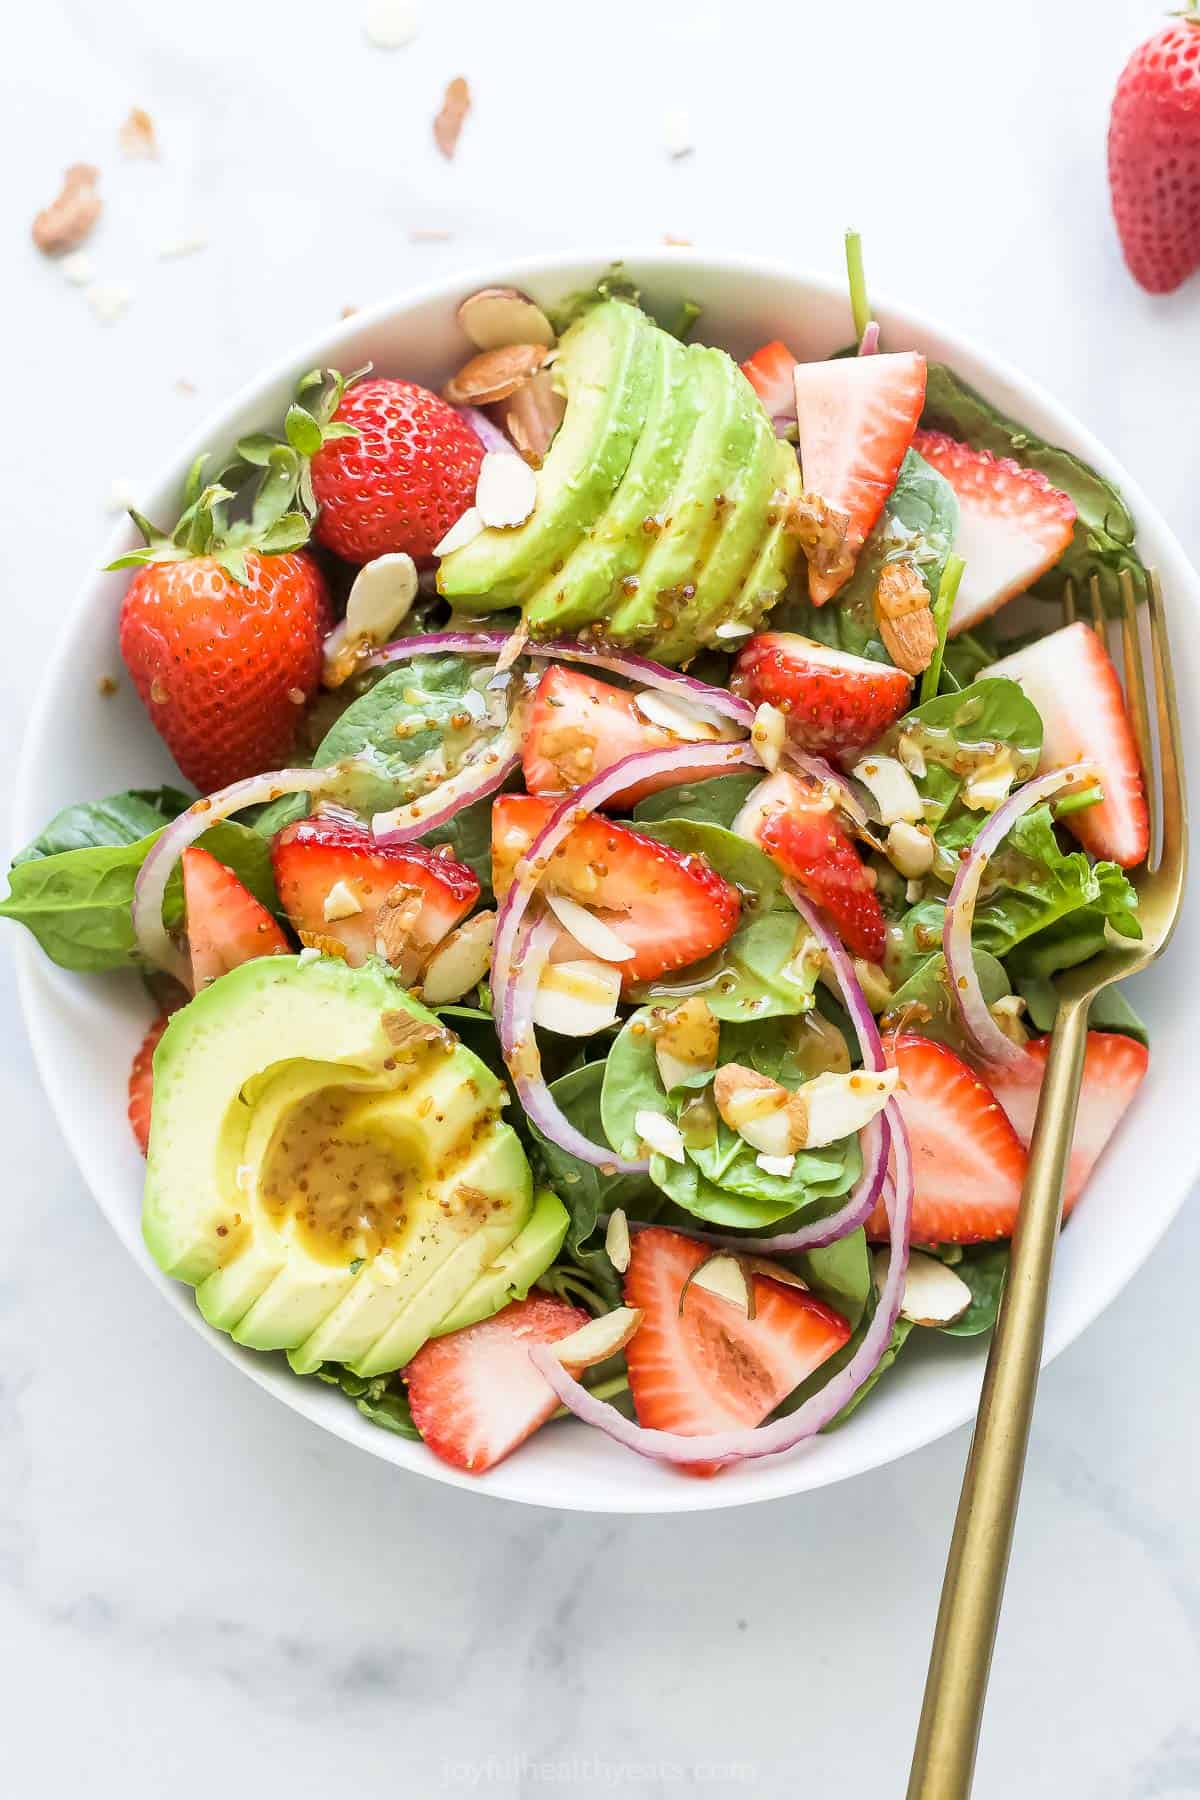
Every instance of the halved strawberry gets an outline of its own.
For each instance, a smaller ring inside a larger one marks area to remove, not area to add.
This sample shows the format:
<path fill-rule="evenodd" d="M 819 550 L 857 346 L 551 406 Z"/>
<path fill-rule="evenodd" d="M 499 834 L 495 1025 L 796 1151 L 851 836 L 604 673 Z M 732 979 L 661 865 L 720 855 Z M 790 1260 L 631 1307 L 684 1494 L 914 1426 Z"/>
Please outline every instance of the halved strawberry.
<path fill-rule="evenodd" d="M 1057 769 L 1086 757 L 1100 767 L 1104 798 L 1101 803 L 1067 815 L 1063 823 L 1092 855 L 1130 867 L 1145 859 L 1149 845 L 1149 818 L 1140 761 L 1117 672 L 1097 632 L 1080 620 L 991 665 L 988 676 L 1006 676 L 1018 682 L 1040 712 L 1044 728 L 1040 771 Z"/>
<path fill-rule="evenodd" d="M 801 469 L 805 488 L 848 517 L 847 545 L 856 553 L 878 518 L 915 431 L 925 398 L 926 360 L 917 352 L 902 352 L 796 364 L 794 375 Z M 820 575 L 809 569 L 809 591 L 814 604 L 823 604 L 840 588 L 847 576 Z"/>
<path fill-rule="evenodd" d="M 272 842 L 272 859 L 281 903 L 297 931 L 333 938 L 345 946 L 349 963 L 356 966 L 375 953 L 397 958 L 403 977 L 412 977 L 432 950 L 477 902 L 481 887 L 472 870 L 437 849 L 417 844 L 380 846 L 363 826 L 317 814 L 286 827 Z M 406 944 L 377 946 L 381 908 L 412 898 L 415 914 L 406 921 Z"/>
<path fill-rule="evenodd" d="M 737 658 L 730 685 L 735 692 L 745 695 L 753 704 L 772 703 L 787 716 L 789 737 L 801 748 L 833 756 L 852 754 L 873 742 L 906 710 L 913 680 L 899 668 L 847 654 L 792 633 L 766 632 L 751 638 Z"/>
<path fill-rule="evenodd" d="M 580 671 L 555 665 L 547 668 L 538 685 L 529 712 L 522 756 L 526 788 L 535 795 L 563 795 L 637 751 L 670 748 L 690 741 L 705 742 L 718 738 L 717 730 L 698 718 L 691 723 L 679 708 L 679 729 L 667 729 L 642 709 L 639 697 Z M 645 795 L 689 780 L 704 772 L 684 770 L 639 782 L 604 803 L 608 810 L 629 808 Z M 645 695 L 646 707 L 673 714 L 660 706 L 664 696 Z"/>
<path fill-rule="evenodd" d="M 630 1387 L 640 1425 L 690 1436 L 757 1426 L 805 1379 L 849 1340 L 850 1328 L 844 1317 L 803 1290 L 753 1274 L 755 1317 L 750 1320 L 737 1306 L 692 1282 L 680 1309 L 680 1299 L 689 1276 L 712 1255 L 711 1248 L 673 1231 L 656 1227 L 635 1233 L 624 1288 L 626 1304 L 643 1310 L 643 1322 L 626 1349 Z M 719 1464 L 680 1465 L 686 1473 L 707 1476 L 719 1472 Z"/>
<path fill-rule="evenodd" d="M 886 921 L 875 891 L 873 873 L 866 868 L 839 820 L 833 802 L 816 781 L 779 770 L 754 789 L 734 822 L 734 831 L 760 847 L 786 875 L 798 882 L 816 905 L 826 912 L 851 953 L 881 963 L 886 946 Z"/>
<path fill-rule="evenodd" d="M 549 1418 L 559 1405 L 556 1395 L 529 1359 L 530 1346 L 557 1342 L 589 1323 L 589 1314 L 556 1298 L 537 1293 L 508 1305 L 488 1319 L 427 1342 L 404 1370 L 413 1418 L 427 1446 L 446 1463 L 479 1475 L 497 1464 Z"/>
<path fill-rule="evenodd" d="M 623 825 L 592 815 L 575 826 L 551 859 L 541 885 L 593 910 L 635 953 L 620 964 L 624 985 L 649 980 L 703 959 L 729 940 L 738 924 L 740 906 L 738 893 L 699 856 L 684 854 Z M 554 802 L 533 796 L 503 795 L 493 805 L 492 841 L 493 883 L 498 899 L 508 891 L 515 866 L 554 811 Z"/>
<path fill-rule="evenodd" d="M 1016 1220 L 1026 1168 L 1026 1151 L 991 1088 L 947 1046 L 914 1034 L 898 1034 L 883 1040 L 889 1062 L 901 1072 L 896 1097 L 909 1136 L 916 1184 L 911 1238 L 917 1243 L 974 1243 L 1010 1237 Z M 869 1238 L 887 1240 L 889 1232 L 885 1209 L 880 1202 L 866 1224 Z"/>
<path fill-rule="evenodd" d="M 1089 1031 L 1078 1115 L 1065 1187 L 1064 1217 L 1078 1199 L 1096 1162 L 1136 1094 L 1147 1071 L 1149 1052 L 1143 1044 L 1121 1034 Z M 1031 1141 L 1050 1039 L 1044 1036 L 1028 1043 L 1032 1065 L 1014 1072 L 999 1070 L 992 1076 L 992 1087 L 1022 1143 L 1027 1147 Z"/>
<path fill-rule="evenodd" d="M 170 1020 L 169 1015 L 164 1013 L 152 1023 L 133 1059 L 128 1082 L 128 1118 L 143 1157 L 147 1152 L 151 1118 L 153 1087 L 153 1054 Z"/>
<path fill-rule="evenodd" d="M 1072 538 L 1076 516 L 1074 502 L 1038 471 L 971 447 L 940 432 L 917 431 L 912 447 L 949 482 L 959 502 L 959 521 L 953 548 L 966 561 L 949 626 L 951 636 L 966 630 L 1022 592 L 1061 557 Z"/>
<path fill-rule="evenodd" d="M 193 991 L 197 992 L 242 963 L 266 955 L 287 954 L 291 947 L 279 924 L 228 868 L 202 848 L 190 847 L 182 852 L 182 869 L 187 936 L 192 968 Z"/>
<path fill-rule="evenodd" d="M 785 415 L 794 417 L 796 400 L 793 376 L 797 360 L 782 341 L 774 340 L 761 347 L 741 365 L 742 371 L 755 390 L 768 414 L 775 418 Z"/>

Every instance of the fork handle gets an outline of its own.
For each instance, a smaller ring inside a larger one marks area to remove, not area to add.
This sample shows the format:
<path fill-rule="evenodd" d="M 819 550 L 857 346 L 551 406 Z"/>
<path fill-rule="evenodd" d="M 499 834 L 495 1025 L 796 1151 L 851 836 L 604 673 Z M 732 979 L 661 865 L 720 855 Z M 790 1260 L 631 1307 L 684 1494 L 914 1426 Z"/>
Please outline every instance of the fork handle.
<path fill-rule="evenodd" d="M 1053 1031 L 1001 1307 L 991 1345 L 945 1573 L 907 1795 L 909 1800 L 968 1800 L 994 1642 L 1000 1612 L 1039 1373 L 1050 1282 L 1085 1055 L 1089 998 L 1061 1002 Z"/>

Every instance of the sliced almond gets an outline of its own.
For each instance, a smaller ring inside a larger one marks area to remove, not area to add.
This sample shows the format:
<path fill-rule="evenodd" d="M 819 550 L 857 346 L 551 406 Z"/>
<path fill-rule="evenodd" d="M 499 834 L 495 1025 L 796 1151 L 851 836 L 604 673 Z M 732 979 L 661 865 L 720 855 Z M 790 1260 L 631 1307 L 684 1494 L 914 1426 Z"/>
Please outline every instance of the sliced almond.
<path fill-rule="evenodd" d="M 1027 1034 L 1022 1023 L 1022 1016 L 1026 1008 L 1026 1003 L 1022 996 L 1011 994 L 1000 998 L 989 1007 L 990 1014 L 1005 1036 L 1017 1045 L 1023 1048 L 1027 1041 Z"/>
<path fill-rule="evenodd" d="M 461 999 L 484 979 L 490 966 L 496 919 L 494 910 L 476 914 L 449 934 L 435 950 L 424 971 L 421 984 L 422 999 L 431 1007 L 446 1005 Z"/>
<path fill-rule="evenodd" d="M 753 1287 L 739 1258 L 729 1253 L 717 1253 L 698 1266 L 684 1286 L 680 1296 L 679 1311 L 683 1313 L 688 1293 L 693 1286 L 699 1287 L 732 1305 L 747 1317 L 754 1317 L 754 1300 Z"/>
<path fill-rule="evenodd" d="M 814 1077 L 793 1092 L 744 1065 L 730 1063 L 718 1070 L 713 1087 L 716 1104 L 723 1121 L 754 1149 L 772 1157 L 784 1157 L 802 1149 L 823 1147 L 859 1132 L 883 1107 L 898 1083 L 898 1071 L 893 1068 L 879 1072 L 860 1070 L 845 1074 L 829 1072 Z"/>
<path fill-rule="evenodd" d="M 511 528 L 523 523 L 533 510 L 537 496 L 537 484 L 534 472 L 521 456 L 505 452 L 492 451 L 485 454 L 479 471 L 475 501 L 476 508 L 486 527 L 497 529 Z"/>
<path fill-rule="evenodd" d="M 144 108 L 133 107 L 118 132 L 118 141 L 121 152 L 127 159 L 156 159 L 160 153 L 152 118 Z"/>
<path fill-rule="evenodd" d="M 476 508 L 472 506 L 464 512 L 435 548 L 434 554 L 439 557 L 444 557 L 471 542 L 480 535 L 485 528 L 484 521 Z"/>
<path fill-rule="evenodd" d="M 911 775 L 900 760 L 889 756 L 872 755 L 859 759 L 851 773 L 870 792 L 878 810 L 880 823 L 890 825 L 898 821 L 917 821 L 923 818 L 923 802 Z"/>
<path fill-rule="evenodd" d="M 972 1290 L 950 1267 L 937 1258 L 920 1251 L 910 1252 L 900 1315 L 920 1326 L 937 1327 L 951 1324 L 964 1315 L 972 1301 Z M 877 1287 L 881 1287 L 887 1269 L 888 1253 L 885 1249 L 873 1253 L 874 1276 Z"/>
<path fill-rule="evenodd" d="M 627 1271 L 631 1258 L 631 1240 L 627 1217 L 623 1209 L 617 1207 L 610 1216 L 605 1235 L 605 1250 L 616 1272 L 622 1274 Z"/>
<path fill-rule="evenodd" d="M 408 613 L 418 593 L 419 579 L 413 558 L 406 553 L 385 554 L 362 566 L 355 578 L 348 597 L 345 617 L 325 639 L 323 684 L 331 688 L 341 685 L 354 671 L 365 652 L 387 642 Z"/>
<path fill-rule="evenodd" d="M 898 872 L 909 880 L 921 879 L 932 867 L 935 857 L 935 846 L 930 832 L 906 821 L 898 821 L 889 828 L 885 846 L 887 856 Z"/>
<path fill-rule="evenodd" d="M 650 722 L 686 741 L 706 741 L 721 740 L 739 733 L 732 720 L 726 720 L 702 707 L 682 698 L 653 689 L 635 692 L 634 703 L 639 713 Z"/>
<path fill-rule="evenodd" d="M 570 960 L 547 964 L 540 979 L 533 1005 L 534 1023 L 540 1027 L 569 1037 L 587 1037 L 611 1025 L 616 1019 L 621 983 L 620 970 L 610 963 L 592 960 Z"/>
<path fill-rule="evenodd" d="M 1007 745 L 998 745 L 994 753 L 969 774 L 963 786 L 961 797 L 965 806 L 975 811 L 994 812 L 1007 797 L 1017 776 L 1018 770 L 1011 748 Z"/>
<path fill-rule="evenodd" d="M 439 151 L 448 161 L 454 157 L 461 131 L 471 105 L 471 96 L 467 81 L 462 77 L 456 77 L 448 83 L 444 93 L 442 104 L 433 122 L 433 136 Z"/>
<path fill-rule="evenodd" d="M 782 1178 L 787 1178 L 792 1174 L 796 1160 L 795 1153 L 782 1156 L 772 1156 L 761 1152 L 755 1159 L 758 1167 L 768 1174 Z"/>
<path fill-rule="evenodd" d="M 580 946 L 602 961 L 616 963 L 630 960 L 635 955 L 635 950 L 591 911 L 568 897 L 549 890 L 545 896 L 548 906 L 564 928 Z"/>
<path fill-rule="evenodd" d="M 76 163 L 66 169 L 59 194 L 51 204 L 36 215 L 32 227 L 33 242 L 44 254 L 55 255 L 76 249 L 89 235 L 101 213 L 101 201 L 97 189 L 99 170 L 92 165 Z"/>
<path fill-rule="evenodd" d="M 542 367 L 548 352 L 540 345 L 511 345 L 485 351 L 470 359 L 445 386 L 442 394 L 448 402 L 455 405 L 487 406 L 506 399 Z"/>
<path fill-rule="evenodd" d="M 681 1165 L 685 1163 L 686 1155 L 684 1143 L 677 1126 L 666 1114 L 649 1109 L 639 1109 L 634 1115 L 634 1128 L 638 1137 L 651 1151 L 661 1155 Z"/>
<path fill-rule="evenodd" d="M 361 914 L 363 910 L 361 901 L 344 880 L 340 879 L 331 886 L 325 897 L 323 904 L 323 916 L 326 922 L 333 923 L 345 918 Z"/>
<path fill-rule="evenodd" d="M 642 1323 L 643 1313 L 638 1308 L 622 1307 L 593 1319 L 574 1333 L 547 1346 L 567 1370 L 574 1374 L 603 1362 L 623 1349 L 631 1340 Z"/>
<path fill-rule="evenodd" d="M 778 769 L 787 738 L 787 720 L 783 712 L 769 702 L 765 702 L 757 708 L 751 732 L 751 741 L 766 768 L 772 772 Z"/>
<path fill-rule="evenodd" d="M 668 1092 L 677 1086 L 715 1068 L 719 1045 L 719 1023 L 703 996 L 695 994 L 671 1009 L 655 1009 L 653 1015 L 655 1057 L 660 1078 Z"/>
<path fill-rule="evenodd" d="M 556 342 L 556 334 L 546 314 L 526 295 L 512 287 L 493 287 L 478 291 L 465 299 L 458 308 L 458 320 L 466 335 L 479 350 L 483 351 L 515 345 L 531 344 L 549 348 Z"/>
<path fill-rule="evenodd" d="M 551 370 L 543 368 L 532 375 L 497 407 L 499 421 L 519 452 L 533 468 L 540 467 L 565 415 L 567 398 L 556 388 Z"/>
<path fill-rule="evenodd" d="M 919 740 L 912 733 L 901 732 L 897 744 L 897 758 L 913 777 L 919 779 L 924 778 L 927 773 L 927 764 L 924 751 Z"/>
<path fill-rule="evenodd" d="M 364 19 L 364 32 L 368 42 L 374 48 L 389 50 L 405 47 L 417 34 L 420 23 L 420 10 L 413 0 L 369 0 Z"/>

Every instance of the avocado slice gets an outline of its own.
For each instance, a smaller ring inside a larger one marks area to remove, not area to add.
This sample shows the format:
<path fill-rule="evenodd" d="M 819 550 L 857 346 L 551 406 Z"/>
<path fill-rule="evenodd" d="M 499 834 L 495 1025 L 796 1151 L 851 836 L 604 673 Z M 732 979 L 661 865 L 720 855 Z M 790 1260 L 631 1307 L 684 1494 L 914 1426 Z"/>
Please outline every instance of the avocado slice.
<path fill-rule="evenodd" d="M 707 347 L 690 347 L 686 351 L 696 398 L 697 417 L 675 490 L 665 512 L 663 526 L 641 570 L 639 592 L 615 610 L 604 634 L 618 644 L 652 646 L 656 657 L 662 660 L 662 645 L 682 613 L 690 613 L 698 591 L 702 570 L 725 527 L 729 493 L 737 489 L 741 472 L 757 446 L 754 417 L 744 405 L 734 377 L 739 372 L 725 352 Z"/>
<path fill-rule="evenodd" d="M 694 599 L 678 616 L 673 629 L 655 640 L 656 656 L 670 665 L 688 660 L 732 612 L 738 592 L 770 529 L 767 521 L 776 487 L 776 449 L 778 440 L 758 398 L 739 369 L 732 370 L 739 408 L 749 435 L 749 447 L 735 477 L 723 490 L 724 510 L 722 527 L 700 571 Z"/>
<path fill-rule="evenodd" d="M 686 349 L 664 331 L 652 326 L 654 369 L 642 430 L 627 468 L 610 503 L 556 573 L 549 574 L 526 602 L 525 616 L 532 634 L 546 636 L 577 629 L 605 619 L 630 591 L 637 592 L 639 572 L 654 543 L 653 521 L 664 512 L 671 498 L 697 414 L 697 396 Z"/>
<path fill-rule="evenodd" d="M 523 525 L 508 529 L 488 529 L 440 561 L 438 591 L 472 611 L 493 611 L 525 598 L 561 564 L 604 511 L 626 471 L 643 426 L 656 360 L 655 328 L 643 312 L 625 302 L 611 300 L 594 307 L 566 332 L 560 343 L 555 377 L 565 391 L 568 407 L 538 476 L 534 509 Z"/>
<path fill-rule="evenodd" d="M 570 1218 L 560 1198 L 547 1188 L 536 1193 L 532 1214 L 523 1228 L 429 1335 L 441 1336 L 492 1316 L 513 1300 L 524 1298 L 537 1278 L 554 1262 L 564 1241 Z"/>
<path fill-rule="evenodd" d="M 174 1017 L 156 1052 L 154 1106 L 143 1213 L 144 1241 L 163 1271 L 194 1286 L 203 1316 L 243 1344 L 298 1352 L 297 1366 L 312 1367 L 327 1358 L 378 1374 L 401 1364 L 380 1359 L 378 1345 L 403 1338 L 411 1353 L 521 1231 L 532 1210 L 532 1180 L 519 1140 L 499 1116 L 506 1092 L 497 1078 L 375 960 L 353 970 L 340 960 L 275 957 L 247 962 L 208 987 Z"/>

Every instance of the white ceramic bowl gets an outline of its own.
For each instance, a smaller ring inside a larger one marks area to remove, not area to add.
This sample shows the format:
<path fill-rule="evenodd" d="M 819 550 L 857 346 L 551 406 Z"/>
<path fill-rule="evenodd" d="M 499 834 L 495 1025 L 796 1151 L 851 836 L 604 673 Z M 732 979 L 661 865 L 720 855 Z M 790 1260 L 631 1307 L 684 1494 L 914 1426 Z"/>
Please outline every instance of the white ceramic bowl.
<path fill-rule="evenodd" d="M 480 1493 L 556 1507 L 618 1513 L 686 1511 L 733 1506 L 805 1491 L 884 1464 L 952 1430 L 974 1412 L 984 1357 L 984 1341 L 953 1341 L 929 1332 L 848 1426 L 780 1458 L 733 1467 L 713 1481 L 693 1481 L 635 1456 L 573 1422 L 546 1430 L 484 1478 L 464 1477 L 415 1444 L 374 1428 L 334 1389 L 293 1376 L 282 1358 L 240 1349 L 202 1322 L 189 1289 L 163 1277 L 144 1250 L 138 1222 L 143 1169 L 126 1121 L 126 1071 L 149 1014 L 139 983 L 126 976 L 81 977 L 58 971 L 23 934 L 17 949 L 22 999 L 34 1051 L 62 1131 L 112 1227 L 166 1300 L 221 1353 L 285 1403 L 328 1430 L 397 1466 Z M 1144 1090 L 1104 1159 L 1060 1247 L 1049 1321 L 1047 1357 L 1071 1343 L 1130 1279 L 1179 1209 L 1200 1163 L 1200 1141 L 1194 1129 L 1195 1012 L 1190 975 L 1200 959 L 1200 923 L 1194 903 L 1187 908 L 1167 959 L 1139 983 L 1136 999 L 1153 1027 L 1153 1061 Z M 17 782 L 16 835 L 24 843 L 61 805 L 171 776 L 176 773 L 126 681 L 115 698 L 98 698 L 96 677 L 117 663 L 116 627 L 125 574 L 92 575 L 64 626 L 34 708 Z M 461 297 L 484 285 L 513 284 L 546 303 L 591 284 L 612 256 L 558 255 L 470 272 L 369 309 L 297 349 L 217 411 L 192 440 L 166 459 L 146 506 L 151 518 L 170 518 L 193 455 L 280 420 L 297 375 L 318 363 L 348 369 L 364 364 L 439 386 L 464 356 L 454 308 Z M 1142 555 L 1163 573 L 1191 766 L 1200 765 L 1200 582 L 1165 523 L 1116 460 L 1052 399 L 1019 373 L 923 318 L 882 304 L 876 308 L 889 342 L 945 360 L 1001 407 L 1085 457 L 1121 485 L 1137 519 Z M 701 336 L 742 356 L 767 339 L 781 335 L 801 357 L 825 356 L 850 335 L 844 290 L 776 263 L 660 249 L 624 256 L 626 267 L 656 301 L 697 300 L 703 307 Z M 134 541 L 126 526 L 96 561 L 100 566 Z"/>

